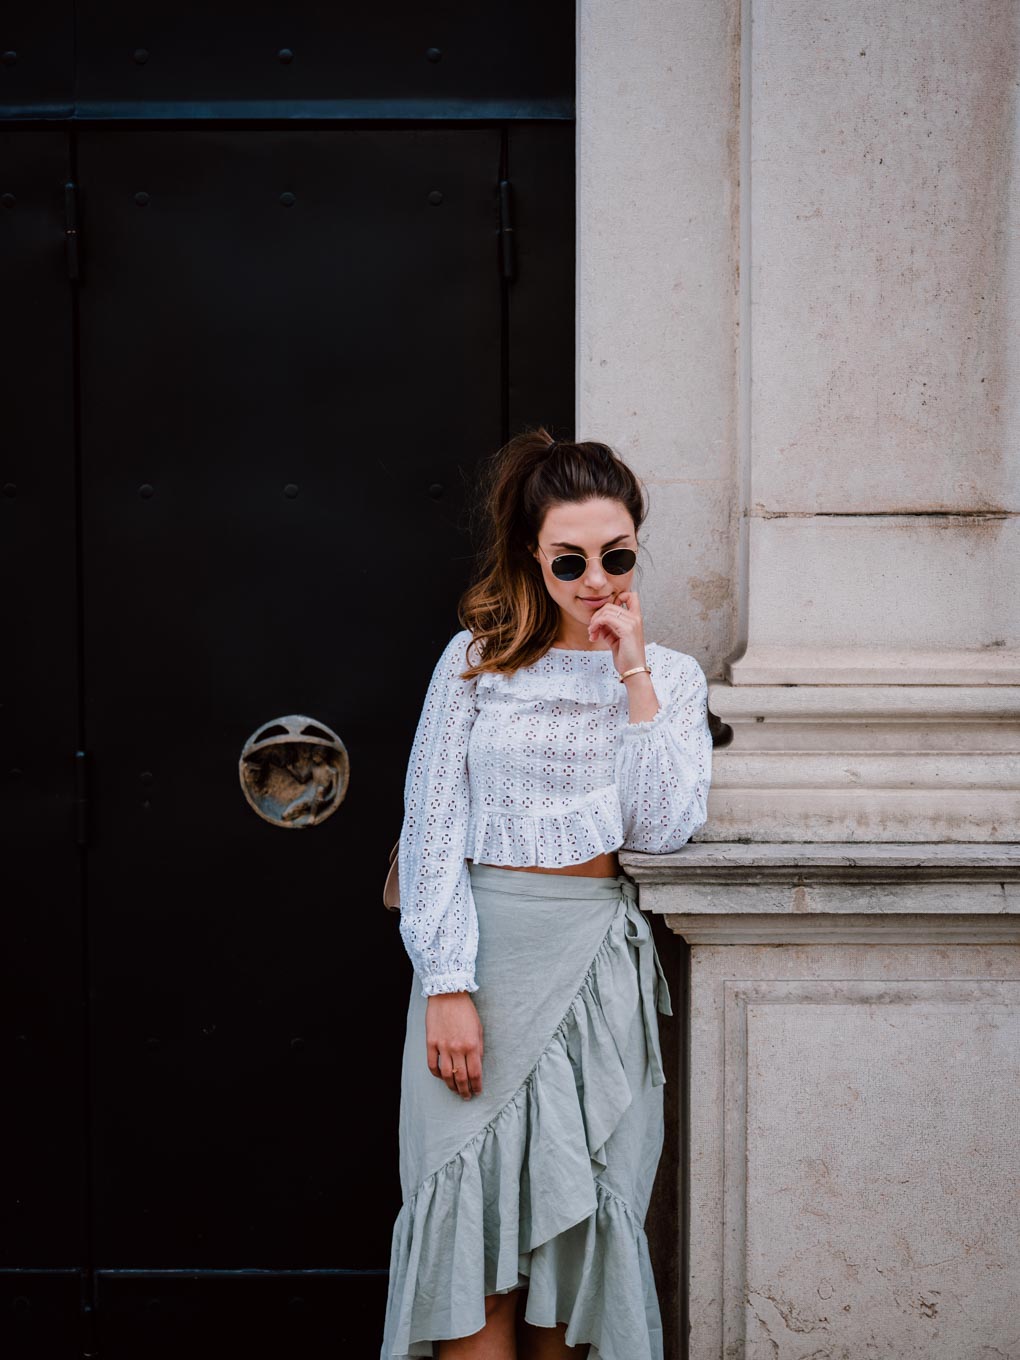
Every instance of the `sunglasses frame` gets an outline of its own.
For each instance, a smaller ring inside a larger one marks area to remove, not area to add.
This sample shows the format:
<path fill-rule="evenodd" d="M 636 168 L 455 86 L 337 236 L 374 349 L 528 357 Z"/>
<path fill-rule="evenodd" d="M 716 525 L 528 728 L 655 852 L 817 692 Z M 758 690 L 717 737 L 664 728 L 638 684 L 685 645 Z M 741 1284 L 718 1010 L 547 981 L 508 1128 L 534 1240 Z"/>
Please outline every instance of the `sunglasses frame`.
<path fill-rule="evenodd" d="M 637 560 L 637 549 L 621 546 L 608 549 L 601 554 L 589 557 L 577 552 L 570 552 L 558 554 L 551 560 L 541 547 L 537 545 L 543 556 L 549 564 L 552 572 L 558 581 L 574 581 L 582 578 L 587 567 L 588 562 L 597 558 L 607 575 L 622 576 L 635 568 Z M 635 558 L 634 563 L 622 572 L 612 572 L 605 566 L 604 558 L 612 553 L 621 551 L 632 552 Z M 567 558 L 583 559 L 584 565 L 581 571 L 575 576 L 562 577 L 556 572 L 555 563 Z"/>

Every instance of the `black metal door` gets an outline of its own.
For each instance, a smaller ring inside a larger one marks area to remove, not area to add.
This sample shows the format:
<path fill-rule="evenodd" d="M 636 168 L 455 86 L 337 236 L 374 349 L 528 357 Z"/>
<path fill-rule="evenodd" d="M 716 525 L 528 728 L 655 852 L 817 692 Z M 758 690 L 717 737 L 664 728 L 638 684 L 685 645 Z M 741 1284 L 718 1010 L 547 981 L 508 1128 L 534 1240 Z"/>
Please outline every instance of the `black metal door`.
<path fill-rule="evenodd" d="M 7 105 L 0 190 L 5 306 L 4 401 L 10 424 L 0 473 L 6 621 L 5 906 L 14 1080 L 8 1107 L 0 1349 L 5 1355 L 147 1357 L 218 1354 L 377 1355 L 392 1223 L 399 1206 L 396 1138 L 400 1051 L 412 970 L 379 893 L 401 814 L 404 765 L 431 665 L 457 623 L 452 608 L 471 566 L 464 505 L 475 465 L 521 424 L 542 420 L 569 434 L 573 399 L 573 11 L 500 6 L 480 20 L 468 5 L 391 9 L 390 26 L 429 68 L 450 55 L 427 31 L 457 12 L 494 73 L 485 92 L 470 61 L 424 116 L 417 82 L 381 59 L 383 27 L 347 17 L 375 58 L 345 57 L 354 103 L 325 110 L 321 51 L 287 96 L 244 73 L 218 119 L 208 42 L 187 66 L 189 22 L 224 46 L 235 22 L 204 12 L 171 28 L 122 16 L 79 14 L 77 98 L 59 108 L 60 71 Z M 302 713 L 342 737 L 351 771 L 343 802 L 318 825 L 284 828 L 259 816 L 242 793 L 238 765 L 244 743 L 264 722 Z M 338 53 L 337 17 L 287 10 L 305 45 L 272 50 L 272 76 L 293 75 L 314 36 Z M 544 92 L 514 91 L 514 67 L 530 41 L 543 46 Z M 265 14 L 242 33 L 241 53 L 282 25 Z M 136 77 L 158 64 L 145 103 Z"/>

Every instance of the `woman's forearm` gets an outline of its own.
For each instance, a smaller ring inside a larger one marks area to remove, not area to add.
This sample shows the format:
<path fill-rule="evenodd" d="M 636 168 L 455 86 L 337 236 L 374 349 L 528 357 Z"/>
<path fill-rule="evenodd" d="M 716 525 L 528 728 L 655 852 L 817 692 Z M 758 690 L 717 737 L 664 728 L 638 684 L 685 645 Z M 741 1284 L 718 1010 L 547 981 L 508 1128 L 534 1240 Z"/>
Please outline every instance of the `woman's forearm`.
<path fill-rule="evenodd" d="M 638 672 L 623 681 L 628 691 L 629 707 L 629 721 L 633 723 L 648 721 L 653 718 L 659 708 L 659 704 L 650 675 L 646 672 Z"/>

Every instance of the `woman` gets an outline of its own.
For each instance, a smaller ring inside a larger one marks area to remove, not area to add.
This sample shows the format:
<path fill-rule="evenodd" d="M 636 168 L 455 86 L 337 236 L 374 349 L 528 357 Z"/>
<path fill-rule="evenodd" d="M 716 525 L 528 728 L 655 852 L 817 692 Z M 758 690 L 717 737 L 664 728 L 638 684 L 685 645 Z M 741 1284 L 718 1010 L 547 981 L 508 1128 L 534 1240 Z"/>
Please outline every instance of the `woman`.
<path fill-rule="evenodd" d="M 457 610 L 463 627 L 446 646 L 431 678 L 409 760 L 398 862 L 402 939 L 415 968 L 404 1048 L 399 1132 L 403 1204 L 393 1229 L 382 1359 L 501 1360 L 586 1356 L 591 1360 L 662 1360 L 660 1313 L 643 1225 L 663 1142 L 663 1073 L 656 1014 L 672 1015 L 671 999 L 648 924 L 615 852 L 622 846 L 656 854 L 679 849 L 704 822 L 712 767 L 706 679 L 695 658 L 644 640 L 641 608 L 632 584 L 645 506 L 639 480 L 609 447 L 597 442 L 554 442 L 542 427 L 514 437 L 488 465 L 481 570 Z"/>

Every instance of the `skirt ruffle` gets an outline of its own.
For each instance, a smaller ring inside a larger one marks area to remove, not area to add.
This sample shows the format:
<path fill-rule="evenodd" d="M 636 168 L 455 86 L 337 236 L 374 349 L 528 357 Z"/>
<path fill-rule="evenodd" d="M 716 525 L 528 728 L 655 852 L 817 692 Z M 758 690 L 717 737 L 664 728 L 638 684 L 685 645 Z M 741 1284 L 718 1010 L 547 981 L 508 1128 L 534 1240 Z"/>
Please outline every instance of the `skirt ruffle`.
<path fill-rule="evenodd" d="M 395 1360 L 434 1356 L 434 1340 L 471 1335 L 485 1326 L 485 1296 L 527 1286 L 526 1321 L 543 1327 L 566 1322 L 566 1345 L 590 1343 L 589 1360 L 662 1360 L 663 1346 L 659 1308 L 643 1222 L 662 1142 L 662 1066 L 656 1012 L 672 1015 L 668 989 L 647 919 L 637 907 L 633 884 L 623 876 L 605 882 L 619 892 L 608 928 L 561 1020 L 511 1097 L 451 1156 L 422 1180 L 402 1205 L 393 1230 L 382 1359 Z M 614 1135 L 619 1135 L 619 1157 L 614 1159 Z M 452 1102 L 467 1103 L 443 1087 Z M 630 1111 L 631 1129 L 620 1133 Z"/>

